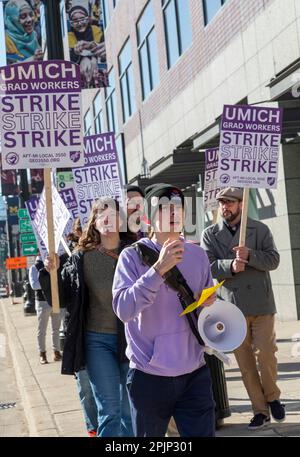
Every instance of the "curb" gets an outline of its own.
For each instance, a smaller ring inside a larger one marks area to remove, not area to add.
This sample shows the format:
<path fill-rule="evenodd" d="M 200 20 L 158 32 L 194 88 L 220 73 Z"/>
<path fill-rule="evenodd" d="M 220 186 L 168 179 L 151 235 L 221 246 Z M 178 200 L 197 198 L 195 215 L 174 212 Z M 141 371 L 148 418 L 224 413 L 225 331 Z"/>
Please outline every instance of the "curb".
<path fill-rule="evenodd" d="M 0 300 L 2 310 L 4 317 L 4 324 L 7 332 L 8 342 L 10 349 L 14 367 L 16 379 L 24 409 L 24 413 L 28 424 L 29 437 L 38 437 L 45 436 L 58 437 L 59 435 L 55 421 L 44 396 L 37 381 L 25 354 L 23 346 L 10 315 L 3 300 Z"/>

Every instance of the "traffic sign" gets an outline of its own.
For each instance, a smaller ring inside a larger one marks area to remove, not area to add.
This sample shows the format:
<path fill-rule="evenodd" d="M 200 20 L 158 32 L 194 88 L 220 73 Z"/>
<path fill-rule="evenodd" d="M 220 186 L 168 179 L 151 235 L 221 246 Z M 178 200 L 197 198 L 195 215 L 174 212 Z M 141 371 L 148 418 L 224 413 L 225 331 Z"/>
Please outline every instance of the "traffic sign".
<path fill-rule="evenodd" d="M 6 261 L 6 268 L 7 270 L 18 269 L 27 268 L 27 258 L 25 257 L 16 257 L 14 258 L 7 258 Z"/>
<path fill-rule="evenodd" d="M 31 223 L 29 219 L 20 219 L 19 222 L 20 233 L 33 233 L 32 227 Z"/>
<path fill-rule="evenodd" d="M 36 243 L 36 239 L 34 233 L 23 233 L 21 234 L 20 235 L 20 239 L 21 243 Z"/>
<path fill-rule="evenodd" d="M 26 257 L 27 259 L 27 267 L 28 269 L 35 264 L 36 258 L 36 256 L 28 256 Z"/>
<path fill-rule="evenodd" d="M 36 255 L 38 253 L 38 249 L 37 244 L 32 243 L 30 244 L 22 244 L 21 249 L 22 247 L 22 255 L 25 256 L 29 256 Z"/>
<path fill-rule="evenodd" d="M 22 219 L 29 219 L 29 215 L 27 209 L 25 208 L 22 208 L 18 209 L 18 217 Z"/>

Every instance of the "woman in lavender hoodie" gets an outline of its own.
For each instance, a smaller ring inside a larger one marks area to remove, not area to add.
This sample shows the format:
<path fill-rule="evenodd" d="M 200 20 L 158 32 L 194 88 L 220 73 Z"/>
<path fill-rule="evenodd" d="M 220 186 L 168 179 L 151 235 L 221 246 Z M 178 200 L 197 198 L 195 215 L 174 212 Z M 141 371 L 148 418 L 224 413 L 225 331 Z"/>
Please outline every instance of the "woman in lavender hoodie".
<path fill-rule="evenodd" d="M 130 399 L 131 412 L 135 436 L 161 437 L 165 435 L 170 418 L 174 417 L 180 435 L 184 437 L 201 436 L 214 436 L 214 403 L 209 369 L 205 365 L 203 348 L 193 333 L 185 316 L 181 317 L 182 308 L 176 291 L 170 288 L 164 281 L 164 275 L 176 265 L 181 271 L 196 299 L 203 289 L 213 284 L 208 259 L 204 251 L 197 245 L 187 242 L 180 235 L 183 229 L 184 211 L 184 197 L 180 189 L 166 184 L 160 184 L 150 188 L 146 195 L 149 217 L 153 231 L 152 237 L 139 240 L 160 254 L 157 261 L 152 267 L 145 265 L 134 247 L 126 248 L 119 257 L 113 285 L 113 307 L 116 314 L 125 324 L 127 347 L 126 354 L 130 361 L 130 367 L 127 379 L 127 387 Z M 206 307 L 214 302 L 213 297 L 205 303 Z"/>

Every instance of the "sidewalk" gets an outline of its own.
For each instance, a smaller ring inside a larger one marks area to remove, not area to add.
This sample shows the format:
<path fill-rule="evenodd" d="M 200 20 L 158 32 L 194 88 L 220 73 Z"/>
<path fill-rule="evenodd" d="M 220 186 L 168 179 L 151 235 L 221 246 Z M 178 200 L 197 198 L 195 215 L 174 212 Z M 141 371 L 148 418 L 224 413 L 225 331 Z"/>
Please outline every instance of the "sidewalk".
<path fill-rule="evenodd" d="M 75 379 L 71 376 L 61 376 L 60 371 L 60 363 L 52 361 L 52 356 L 50 334 L 50 325 L 47 338 L 47 349 L 49 364 L 42 366 L 39 362 L 36 339 L 36 333 L 37 323 L 36 316 L 24 316 L 21 300 L 19 304 L 11 305 L 10 300 L 6 299 L 1 301 L 5 319 L 5 323 L 9 336 L 9 344 L 14 364 L 18 386 L 20 390 L 27 419 L 30 436 L 51 437 L 83 437 L 87 436 L 76 387 Z M 233 363 L 226 371 L 228 394 L 232 413 L 231 417 L 225 419 L 225 425 L 217 432 L 217 436 L 300 436 L 300 321 L 294 322 L 277 322 L 278 355 L 279 381 L 279 386 L 282 391 L 282 401 L 286 404 L 287 418 L 286 422 L 282 424 L 273 423 L 262 431 L 251 432 L 246 429 L 252 415 L 251 407 L 233 356 L 231 356 Z M 298 333 L 299 342 L 291 342 L 292 336 Z"/>

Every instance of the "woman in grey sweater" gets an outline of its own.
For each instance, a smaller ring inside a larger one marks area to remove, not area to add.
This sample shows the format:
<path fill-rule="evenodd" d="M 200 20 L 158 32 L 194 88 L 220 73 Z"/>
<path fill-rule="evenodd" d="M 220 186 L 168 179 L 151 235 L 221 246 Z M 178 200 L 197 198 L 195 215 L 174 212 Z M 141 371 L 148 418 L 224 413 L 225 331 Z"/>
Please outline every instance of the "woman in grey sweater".
<path fill-rule="evenodd" d="M 133 436 L 129 403 L 126 388 L 126 379 L 129 365 L 124 353 L 124 343 L 123 326 L 114 313 L 112 307 L 112 283 L 118 256 L 122 249 L 128 243 L 122 239 L 125 234 L 120 232 L 120 211 L 118 203 L 114 199 L 103 198 L 96 201 L 92 208 L 89 220 L 76 249 L 62 271 L 62 275 L 69 301 L 67 308 L 70 314 L 63 357 L 62 373 L 69 374 L 73 370 L 78 371 L 86 366 L 96 402 L 98 411 L 98 425 L 97 436 L 106 437 Z"/>

